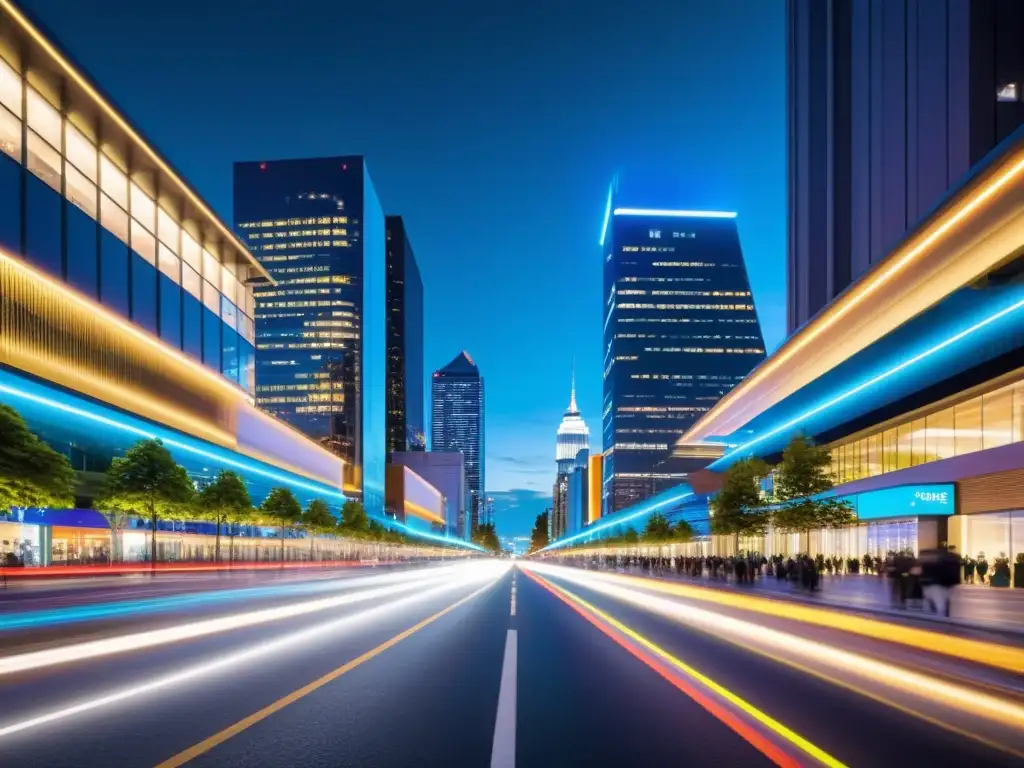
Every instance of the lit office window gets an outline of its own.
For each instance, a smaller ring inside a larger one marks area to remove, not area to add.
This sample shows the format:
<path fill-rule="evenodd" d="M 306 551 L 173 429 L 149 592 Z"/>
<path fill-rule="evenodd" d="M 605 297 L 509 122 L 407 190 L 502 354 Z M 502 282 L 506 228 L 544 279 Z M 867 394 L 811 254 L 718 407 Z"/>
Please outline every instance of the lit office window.
<path fill-rule="evenodd" d="M 83 134 L 68 121 L 65 121 L 65 155 L 69 163 L 73 165 L 87 178 L 93 183 L 98 181 L 97 169 L 98 165 L 97 149 Z"/>
<path fill-rule="evenodd" d="M 1004 388 L 981 396 L 983 435 L 983 448 L 986 449 L 1009 444 L 1012 440 L 1013 424 L 1013 390 L 1009 388 Z"/>
<path fill-rule="evenodd" d="M 30 171 L 49 186 L 59 192 L 61 187 L 61 159 L 58 152 L 33 131 L 28 131 L 28 167 Z"/>
<path fill-rule="evenodd" d="M 23 82 L 21 76 L 6 62 L 0 59 L 0 102 L 19 118 L 22 116 L 22 92 Z"/>
<path fill-rule="evenodd" d="M 154 201 L 133 182 L 129 182 L 130 202 L 130 213 L 134 220 L 139 223 L 151 233 L 156 231 L 155 223 L 156 221 L 156 206 Z"/>
<path fill-rule="evenodd" d="M 127 210 L 128 204 L 128 180 L 126 174 L 111 160 L 105 155 L 100 155 L 101 190 L 123 209 Z"/>
<path fill-rule="evenodd" d="M 100 218 L 102 226 L 127 245 L 129 241 L 129 218 L 127 213 L 111 199 L 105 195 L 101 195 Z"/>
<path fill-rule="evenodd" d="M 157 211 L 157 234 L 160 241 L 168 247 L 173 253 L 179 253 L 179 239 L 181 234 L 181 230 L 174 218 L 162 208 L 158 206 Z"/>
<path fill-rule="evenodd" d="M 219 318 L 220 312 L 220 295 L 216 288 L 209 282 L 204 280 L 203 285 L 203 302 L 207 309 Z"/>
<path fill-rule="evenodd" d="M 0 150 L 20 164 L 22 155 L 22 123 L 16 116 L 4 109 L 0 109 Z"/>
<path fill-rule="evenodd" d="M 69 165 L 67 169 L 67 176 L 66 195 L 69 201 L 81 209 L 95 220 L 98 215 L 97 187 L 83 175 L 79 170 Z"/>
<path fill-rule="evenodd" d="M 184 262 L 192 268 L 197 273 L 201 273 L 202 269 L 202 260 L 201 249 L 197 241 L 189 235 L 187 231 L 182 230 L 181 235 L 181 256 Z"/>
<path fill-rule="evenodd" d="M 180 284 L 181 280 L 181 264 L 180 260 L 170 249 L 166 244 L 160 242 L 158 246 L 158 265 L 160 272 L 166 276 L 176 284 Z"/>
<path fill-rule="evenodd" d="M 27 87 L 27 113 L 29 126 L 53 147 L 61 147 L 61 128 L 62 122 L 59 111 L 53 106 L 35 89 Z"/>
<path fill-rule="evenodd" d="M 131 223 L 131 246 L 133 250 L 147 262 L 155 267 L 156 264 L 156 244 L 154 236 L 148 231 L 133 217 Z"/>
<path fill-rule="evenodd" d="M 216 257 L 207 250 L 203 248 L 203 263 L 202 276 L 214 285 L 219 286 L 221 282 L 222 276 L 220 265 Z"/>
<path fill-rule="evenodd" d="M 182 285 L 187 292 L 198 299 L 202 298 L 202 280 L 198 273 L 190 266 L 186 263 L 182 263 Z"/>

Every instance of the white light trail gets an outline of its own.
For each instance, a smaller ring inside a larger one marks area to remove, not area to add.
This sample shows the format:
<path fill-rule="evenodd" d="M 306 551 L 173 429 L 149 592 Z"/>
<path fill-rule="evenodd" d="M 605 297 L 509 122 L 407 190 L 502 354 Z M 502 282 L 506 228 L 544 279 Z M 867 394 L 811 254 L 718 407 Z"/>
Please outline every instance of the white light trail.
<path fill-rule="evenodd" d="M 570 582 L 641 608 L 679 621 L 719 638 L 754 648 L 767 648 L 782 657 L 797 657 L 809 665 L 825 665 L 839 672 L 841 679 L 848 675 L 856 675 L 905 695 L 913 696 L 1017 729 L 1024 729 L 1024 707 L 1008 698 L 1000 698 L 983 692 L 803 637 L 798 634 L 779 630 L 710 610 L 660 597 L 613 583 L 617 578 L 609 574 L 596 574 L 569 568 L 529 562 L 524 567 L 560 581 Z"/>
<path fill-rule="evenodd" d="M 461 578 L 450 580 L 438 587 L 382 605 L 326 622 L 304 630 L 233 653 L 228 654 L 209 662 L 192 666 L 183 671 L 159 677 L 149 682 L 124 688 L 120 690 L 0 727 L 0 739 L 20 732 L 65 719 L 110 705 L 192 681 L 200 681 L 206 676 L 285 651 L 303 643 L 342 629 L 369 623 L 389 613 L 449 592 L 482 582 L 495 582 L 506 569 L 469 567 Z"/>
<path fill-rule="evenodd" d="M 162 629 L 152 630 L 23 653 L 0 658 L 0 676 L 24 672 L 60 664 L 65 664 L 119 653 L 130 652 L 193 639 L 296 617 L 346 605 L 390 596 L 453 578 L 458 568 L 451 568 L 434 571 L 413 571 L 387 575 L 382 581 L 396 583 L 337 596 L 299 602 L 287 605 L 192 622 Z"/>

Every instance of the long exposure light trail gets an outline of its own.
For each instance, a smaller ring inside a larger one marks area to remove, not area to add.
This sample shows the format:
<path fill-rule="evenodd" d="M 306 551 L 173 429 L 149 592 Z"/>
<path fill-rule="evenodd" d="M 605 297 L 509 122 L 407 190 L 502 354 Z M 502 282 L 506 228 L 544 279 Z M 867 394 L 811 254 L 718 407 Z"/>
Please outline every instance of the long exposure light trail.
<path fill-rule="evenodd" d="M 342 606 L 395 595 L 452 578 L 452 573 L 433 572 L 426 578 L 423 573 L 409 572 L 400 583 L 358 591 L 349 594 L 294 603 L 287 605 L 197 621 L 171 627 L 67 645 L 0 658 L 0 676 L 89 659 L 179 642 L 310 614 Z"/>
<path fill-rule="evenodd" d="M 287 651 L 335 632 L 367 625 L 391 613 L 397 612 L 446 593 L 484 582 L 470 597 L 475 597 L 494 585 L 508 568 L 496 568 L 490 563 L 491 567 L 469 567 L 461 577 L 448 580 L 440 586 L 378 606 L 321 623 L 309 628 L 229 654 L 223 655 L 212 661 L 192 666 L 185 670 L 156 678 L 148 682 L 127 687 L 71 705 L 8 724 L 0 727 L 0 738 L 59 721 L 148 694 L 170 689 L 185 683 L 201 681 L 211 675 Z"/>
<path fill-rule="evenodd" d="M 1019 730 L 1024 729 L 1024 707 L 1013 701 L 836 647 L 789 632 L 785 632 L 707 609 L 671 600 L 637 590 L 634 586 L 620 586 L 599 575 L 568 568 L 529 563 L 525 567 L 542 575 L 575 584 L 639 608 L 665 616 L 713 635 L 718 638 L 767 648 L 786 656 L 802 658 L 812 665 L 827 665 L 844 676 L 855 675 L 903 695 L 908 695 Z"/>
<path fill-rule="evenodd" d="M 712 587 L 691 585 L 644 577 L 607 573 L 586 572 L 589 583 L 599 581 L 652 591 L 829 628 L 961 659 L 1018 673 L 1024 675 L 1024 649 L 881 621 L 825 608 L 799 605 L 783 600 L 732 592 Z M 582 573 L 575 569 L 532 563 L 528 566 L 543 572 L 544 567 L 554 567 L 559 575 Z"/>

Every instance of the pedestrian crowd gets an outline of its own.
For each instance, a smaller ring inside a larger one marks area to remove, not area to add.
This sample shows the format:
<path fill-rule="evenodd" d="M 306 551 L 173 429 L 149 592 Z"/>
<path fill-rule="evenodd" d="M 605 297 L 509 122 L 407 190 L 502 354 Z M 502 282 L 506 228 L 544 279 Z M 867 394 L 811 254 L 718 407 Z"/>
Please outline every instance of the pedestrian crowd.
<path fill-rule="evenodd" d="M 978 561 L 961 560 L 953 547 L 941 546 L 935 549 L 923 550 L 918 558 L 910 551 L 889 551 L 885 558 L 866 554 L 861 558 L 827 557 L 820 554 L 814 557 L 804 554 L 793 556 L 744 553 L 733 556 L 657 556 L 608 554 L 589 557 L 569 556 L 568 563 L 586 567 L 642 573 L 646 575 L 700 578 L 743 585 L 755 583 L 758 579 L 775 579 L 807 592 L 817 592 L 822 588 L 822 575 L 871 574 L 888 579 L 892 604 L 898 608 L 924 607 L 940 615 L 950 616 L 950 591 L 963 580 L 973 582 L 975 572 L 983 580 L 987 566 L 983 557 Z"/>

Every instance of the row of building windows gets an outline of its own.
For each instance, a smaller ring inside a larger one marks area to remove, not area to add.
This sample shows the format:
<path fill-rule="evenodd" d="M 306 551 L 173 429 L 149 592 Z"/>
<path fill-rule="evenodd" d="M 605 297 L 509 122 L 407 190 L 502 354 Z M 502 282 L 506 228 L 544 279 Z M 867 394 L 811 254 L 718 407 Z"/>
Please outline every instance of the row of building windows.
<path fill-rule="evenodd" d="M 307 217 L 267 220 L 248 222 L 242 222 L 237 225 L 239 229 L 262 229 L 284 227 L 341 224 L 349 224 L 347 216 L 322 216 L 320 217 Z"/>
<path fill-rule="evenodd" d="M 748 297 L 751 295 L 749 291 L 708 291 L 686 290 L 673 291 L 671 290 L 661 290 L 631 289 L 618 289 L 616 292 L 618 296 L 631 295 L 650 296 L 691 296 L 714 297 Z"/>
<path fill-rule="evenodd" d="M 1024 380 L 929 414 L 914 417 L 877 432 L 831 445 L 833 475 L 837 483 L 849 482 L 934 461 L 1024 441 Z"/>
<path fill-rule="evenodd" d="M 736 311 L 753 310 L 753 304 L 734 304 L 730 303 L 716 304 L 709 303 L 689 304 L 619 303 L 618 308 L 624 309 L 677 310 L 703 310 L 726 311 Z"/>
<path fill-rule="evenodd" d="M 219 261 L 217 242 L 200 243 L 177 218 L 145 192 L 130 175 L 5 62 L 0 59 L 0 150 L 0 196 L 8 201 L 0 215 L 0 242 L 47 272 L 69 283 L 78 291 L 117 312 L 252 392 L 253 295 L 243 283 L 248 267 Z M 22 167 L 29 172 L 22 195 Z"/>
<path fill-rule="evenodd" d="M 289 230 L 270 232 L 256 232 L 247 234 L 245 238 L 249 241 L 261 239 L 271 239 L 301 237 L 318 237 L 347 236 L 348 232 L 347 228 L 338 227 L 316 229 L 307 229 Z"/>
<path fill-rule="evenodd" d="M 350 243 L 345 239 L 336 239 L 334 240 L 308 240 L 289 242 L 263 244 L 259 244 L 252 246 L 256 250 L 264 251 L 320 248 L 340 248 L 349 247 Z"/>

